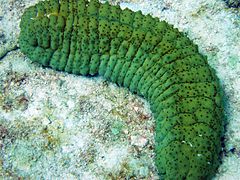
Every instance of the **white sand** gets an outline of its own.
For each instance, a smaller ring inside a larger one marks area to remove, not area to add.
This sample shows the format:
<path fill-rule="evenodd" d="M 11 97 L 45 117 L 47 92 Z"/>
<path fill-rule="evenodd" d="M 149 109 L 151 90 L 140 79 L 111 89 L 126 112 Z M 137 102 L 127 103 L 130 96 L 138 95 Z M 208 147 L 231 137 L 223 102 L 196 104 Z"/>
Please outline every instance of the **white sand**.
<path fill-rule="evenodd" d="M 58 178 L 79 179 L 105 179 L 130 177 L 150 179 L 156 179 L 157 175 L 154 163 L 153 143 L 154 124 L 148 104 L 142 99 L 131 94 L 126 90 L 106 82 L 100 78 L 87 78 L 60 73 L 49 69 L 44 69 L 37 65 L 32 63 L 19 51 L 15 51 L 4 57 L 0 62 L 0 177 L 19 177 L 32 178 L 41 177 L 45 179 Z M 240 15 L 226 8 L 223 2 L 219 0 L 166 0 L 162 1 L 156 0 L 151 1 L 143 0 L 130 0 L 120 4 L 123 8 L 128 7 L 134 10 L 142 10 L 144 14 L 148 13 L 167 21 L 186 33 L 198 45 L 201 52 L 208 56 L 209 64 L 215 69 L 223 87 L 226 97 L 226 116 L 229 123 L 226 134 L 226 154 L 223 158 L 223 162 L 215 179 L 239 179 L 240 175 L 240 73 L 240 45 L 238 41 L 240 34 Z M 8 48 L 12 44 L 16 44 L 19 31 L 19 21 L 25 7 L 35 4 L 38 0 L 31 1 L 27 0 L 20 1 L 16 0 L 1 0 L 0 5 L 0 41 L 0 50 Z M 235 147 L 234 153 L 228 152 Z"/>

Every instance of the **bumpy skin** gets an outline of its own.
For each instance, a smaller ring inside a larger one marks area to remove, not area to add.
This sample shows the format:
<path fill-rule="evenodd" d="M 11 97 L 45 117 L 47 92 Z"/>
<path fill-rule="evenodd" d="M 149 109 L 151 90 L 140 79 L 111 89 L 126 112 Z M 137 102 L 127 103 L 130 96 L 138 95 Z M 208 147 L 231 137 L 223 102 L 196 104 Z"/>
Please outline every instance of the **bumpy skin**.
<path fill-rule="evenodd" d="M 66 71 L 70 73 L 91 76 L 100 75 L 111 81 L 127 88 L 132 92 L 144 97 L 149 101 L 153 113 L 156 120 L 156 163 L 160 176 L 164 179 L 210 179 L 215 173 L 220 161 L 221 141 L 223 122 L 221 92 L 218 81 L 213 70 L 208 64 L 206 58 L 198 52 L 198 48 L 187 37 L 172 26 L 149 15 L 144 16 L 140 11 L 134 12 L 128 9 L 121 10 L 119 6 L 112 6 L 107 3 L 102 4 L 95 0 L 88 1 L 84 0 L 52 0 L 41 2 L 25 11 L 21 21 L 20 48 L 31 60 L 60 71 Z"/>

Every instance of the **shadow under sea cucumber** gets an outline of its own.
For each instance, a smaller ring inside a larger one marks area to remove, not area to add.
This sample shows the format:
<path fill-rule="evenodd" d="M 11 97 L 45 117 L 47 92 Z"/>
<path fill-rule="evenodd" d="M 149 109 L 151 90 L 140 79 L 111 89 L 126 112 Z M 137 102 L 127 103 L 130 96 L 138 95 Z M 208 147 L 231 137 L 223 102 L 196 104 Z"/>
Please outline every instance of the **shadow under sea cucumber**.
<path fill-rule="evenodd" d="M 200 54 L 196 45 L 185 35 L 166 22 L 148 15 L 143 15 L 140 11 L 134 12 L 128 9 L 121 10 L 120 6 L 113 6 L 108 3 L 101 4 L 96 0 L 87 1 L 87 0 L 51 0 L 40 2 L 26 10 L 22 17 L 20 25 L 21 29 L 19 41 L 21 51 L 33 61 L 54 69 L 80 75 L 91 76 L 101 75 L 108 80 L 128 89 L 132 92 L 144 97 L 149 102 L 156 121 L 155 149 L 156 155 L 156 164 L 160 177 L 167 179 L 209 179 L 214 176 L 220 163 L 221 143 L 221 138 L 223 134 L 223 113 L 222 92 L 218 80 L 213 69 L 208 65 L 206 57 Z"/>

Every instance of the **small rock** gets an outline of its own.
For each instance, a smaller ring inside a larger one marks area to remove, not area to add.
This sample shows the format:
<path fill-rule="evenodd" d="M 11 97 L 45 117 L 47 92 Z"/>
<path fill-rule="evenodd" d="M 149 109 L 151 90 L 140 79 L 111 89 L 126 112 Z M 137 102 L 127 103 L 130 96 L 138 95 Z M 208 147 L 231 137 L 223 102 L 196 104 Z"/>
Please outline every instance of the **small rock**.
<path fill-rule="evenodd" d="M 2 140 L 8 135 L 8 131 L 7 131 L 6 127 L 5 127 L 2 125 L 0 125 L 0 140 Z"/>
<path fill-rule="evenodd" d="M 136 146 L 143 147 L 147 145 L 148 141 L 145 137 L 141 136 L 131 136 L 131 144 Z"/>
<path fill-rule="evenodd" d="M 135 106 L 133 107 L 136 112 L 138 112 L 139 108 L 140 107 Z"/>

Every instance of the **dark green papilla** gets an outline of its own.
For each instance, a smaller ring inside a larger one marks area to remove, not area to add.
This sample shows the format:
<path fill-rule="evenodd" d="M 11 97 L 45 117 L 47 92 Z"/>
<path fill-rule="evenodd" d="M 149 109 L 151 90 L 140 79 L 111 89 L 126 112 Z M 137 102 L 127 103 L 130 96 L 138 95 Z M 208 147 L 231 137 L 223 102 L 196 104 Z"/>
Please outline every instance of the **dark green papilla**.
<path fill-rule="evenodd" d="M 121 10 L 119 6 L 112 6 L 107 3 L 101 4 L 95 0 L 88 1 L 84 0 L 52 0 L 39 3 L 35 6 L 28 8 L 21 19 L 20 48 L 31 60 L 54 69 L 75 74 L 95 76 L 99 74 L 109 80 L 127 88 L 132 92 L 142 96 L 148 100 L 156 121 L 156 163 L 160 176 L 165 179 L 209 179 L 214 176 L 220 162 L 221 140 L 223 125 L 222 100 L 220 87 L 214 71 L 208 64 L 206 58 L 198 52 L 198 48 L 187 37 L 172 26 L 149 15 L 144 16 L 140 11 L 134 12 L 128 9 Z"/>

